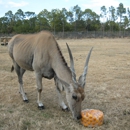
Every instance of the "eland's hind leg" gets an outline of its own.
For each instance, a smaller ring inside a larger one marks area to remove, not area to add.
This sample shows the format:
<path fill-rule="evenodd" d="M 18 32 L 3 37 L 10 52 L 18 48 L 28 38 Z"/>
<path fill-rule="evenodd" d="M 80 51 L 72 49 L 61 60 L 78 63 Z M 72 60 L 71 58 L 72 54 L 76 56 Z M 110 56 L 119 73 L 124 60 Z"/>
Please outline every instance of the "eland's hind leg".
<path fill-rule="evenodd" d="M 19 91 L 22 96 L 23 100 L 23 101 L 28 102 L 28 99 L 24 91 L 23 85 L 23 81 L 22 77 L 23 79 L 23 74 L 24 74 L 26 70 L 22 69 L 17 63 L 14 63 L 14 68 L 18 77 L 19 87 Z"/>

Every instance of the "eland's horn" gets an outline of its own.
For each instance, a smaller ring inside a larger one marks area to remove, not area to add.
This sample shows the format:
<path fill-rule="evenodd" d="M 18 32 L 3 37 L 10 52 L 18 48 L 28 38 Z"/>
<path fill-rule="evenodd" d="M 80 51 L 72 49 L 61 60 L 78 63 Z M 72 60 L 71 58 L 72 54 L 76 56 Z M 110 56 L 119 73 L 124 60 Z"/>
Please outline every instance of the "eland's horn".
<path fill-rule="evenodd" d="M 86 77 L 88 69 L 88 65 L 91 53 L 93 49 L 93 47 L 92 47 L 88 54 L 88 56 L 87 56 L 85 64 L 83 73 L 82 74 L 79 78 L 78 83 L 82 86 L 80 87 L 84 87 L 86 82 Z"/>
<path fill-rule="evenodd" d="M 77 83 L 76 78 L 75 70 L 74 67 L 74 63 L 72 54 L 70 49 L 67 43 L 66 44 L 67 46 L 70 59 L 70 69 L 72 73 L 72 78 L 75 83 Z"/>

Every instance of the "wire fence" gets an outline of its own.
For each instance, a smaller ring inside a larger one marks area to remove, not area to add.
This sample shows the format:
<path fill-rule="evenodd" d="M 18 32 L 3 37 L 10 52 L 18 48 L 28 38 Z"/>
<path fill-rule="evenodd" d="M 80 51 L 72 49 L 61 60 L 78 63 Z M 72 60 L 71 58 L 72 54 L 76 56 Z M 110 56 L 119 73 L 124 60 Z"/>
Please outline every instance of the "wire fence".
<path fill-rule="evenodd" d="M 62 33 L 64 32 L 59 32 L 55 33 L 55 35 L 57 38 L 61 38 L 65 39 L 68 38 L 73 39 L 88 38 L 121 38 L 130 37 L 130 31 L 119 31 L 113 32 L 109 31 L 105 32 L 101 31 L 86 31 L 84 32 L 66 32 Z"/>
<path fill-rule="evenodd" d="M 54 32 L 56 33 L 52 32 L 54 36 L 58 39 L 76 39 L 91 38 L 121 38 L 130 37 L 130 31 L 113 31 L 115 32 L 109 31 L 86 31 L 82 32 Z M 0 34 L 0 37 L 3 39 L 9 37 L 9 38 L 15 35 L 16 34 Z"/>

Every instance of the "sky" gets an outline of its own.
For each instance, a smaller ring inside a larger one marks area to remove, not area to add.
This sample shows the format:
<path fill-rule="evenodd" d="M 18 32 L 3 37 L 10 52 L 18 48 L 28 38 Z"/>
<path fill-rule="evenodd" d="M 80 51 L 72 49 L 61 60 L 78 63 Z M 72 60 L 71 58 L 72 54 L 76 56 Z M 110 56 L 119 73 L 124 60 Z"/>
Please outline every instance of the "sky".
<path fill-rule="evenodd" d="M 18 9 L 20 9 L 24 12 L 31 11 L 31 12 L 35 12 L 35 14 L 37 14 L 43 10 L 46 9 L 49 11 L 51 11 L 53 9 L 60 9 L 65 8 L 69 11 L 70 9 L 76 5 L 77 5 L 82 8 L 81 9 L 83 12 L 86 9 L 90 9 L 98 14 L 102 13 L 101 12 L 100 9 L 102 6 L 106 6 L 104 7 L 109 8 L 111 6 L 115 7 L 115 8 L 119 6 L 120 3 L 123 3 L 124 7 L 127 8 L 129 7 L 130 10 L 130 0 L 0 0 L 0 17 L 1 17 L 5 16 L 5 12 L 6 14 L 10 9 L 14 14 L 16 13 Z"/>

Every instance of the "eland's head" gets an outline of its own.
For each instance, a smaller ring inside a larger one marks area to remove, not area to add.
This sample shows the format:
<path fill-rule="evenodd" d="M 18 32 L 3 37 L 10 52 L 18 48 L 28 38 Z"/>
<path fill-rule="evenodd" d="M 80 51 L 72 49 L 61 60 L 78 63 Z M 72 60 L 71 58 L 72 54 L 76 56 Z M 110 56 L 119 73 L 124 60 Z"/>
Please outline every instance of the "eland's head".
<path fill-rule="evenodd" d="M 83 72 L 79 78 L 80 79 L 76 80 L 76 76 L 74 67 L 74 63 L 72 54 L 70 49 L 68 45 L 66 44 L 68 49 L 70 60 L 70 68 L 72 75 L 72 81 L 74 81 L 70 84 L 68 84 L 66 85 L 70 88 L 66 90 L 68 91 L 67 92 L 66 96 L 68 103 L 70 109 L 73 115 L 74 119 L 76 119 L 76 120 L 81 118 L 81 104 L 85 97 L 84 89 L 86 82 L 86 77 L 88 68 L 88 64 L 91 53 L 93 48 L 90 49 L 92 50 L 90 50 L 86 60 Z"/>

